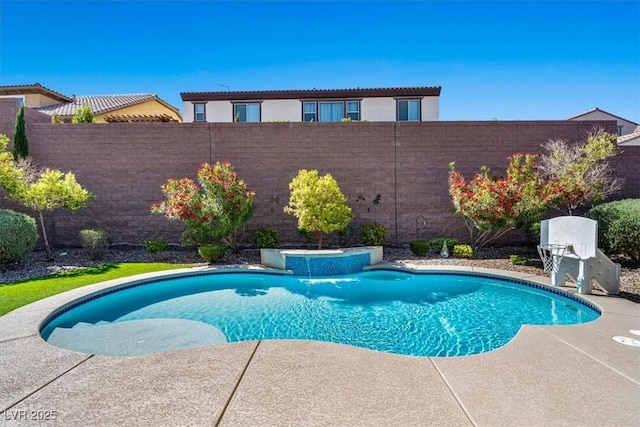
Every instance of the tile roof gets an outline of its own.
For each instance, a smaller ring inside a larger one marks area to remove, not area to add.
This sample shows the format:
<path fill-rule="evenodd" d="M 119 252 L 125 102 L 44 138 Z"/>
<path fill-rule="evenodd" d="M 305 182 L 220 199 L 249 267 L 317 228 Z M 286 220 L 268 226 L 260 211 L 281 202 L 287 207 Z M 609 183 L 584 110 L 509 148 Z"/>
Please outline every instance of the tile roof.
<path fill-rule="evenodd" d="M 0 86 L 0 95 L 11 95 L 34 94 L 39 94 L 43 95 L 60 102 L 71 102 L 72 99 L 58 92 L 52 90 L 41 85 L 40 83 L 36 82 L 35 84 L 21 85 L 10 85 Z"/>
<path fill-rule="evenodd" d="M 637 144 L 630 144 L 630 142 L 637 139 L 640 141 L 640 125 L 638 125 L 634 130 L 633 132 L 628 134 L 624 135 L 618 137 L 617 140 L 618 145 L 639 145 Z"/>
<path fill-rule="evenodd" d="M 51 115 L 56 114 L 60 116 L 73 116 L 79 108 L 89 104 L 94 114 L 100 114 L 140 103 L 158 98 L 152 94 L 126 94 L 124 95 L 107 95 L 85 96 L 74 96 L 70 102 L 66 102 L 53 105 L 35 108 L 35 110 Z"/>
<path fill-rule="evenodd" d="M 196 92 L 181 92 L 182 101 L 236 100 L 279 99 L 304 99 L 362 97 L 418 96 L 439 96 L 441 91 L 441 86 L 435 86 L 431 87 L 407 87 L 373 88 L 329 89 L 287 90 L 232 91 Z"/>

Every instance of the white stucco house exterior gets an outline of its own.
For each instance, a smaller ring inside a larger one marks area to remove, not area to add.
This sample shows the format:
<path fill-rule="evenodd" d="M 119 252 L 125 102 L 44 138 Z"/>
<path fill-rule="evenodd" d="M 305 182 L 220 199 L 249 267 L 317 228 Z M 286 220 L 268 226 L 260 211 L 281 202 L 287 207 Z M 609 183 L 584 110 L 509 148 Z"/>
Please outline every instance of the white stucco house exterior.
<path fill-rule="evenodd" d="M 279 121 L 302 122 L 337 122 L 346 120 L 361 121 L 439 121 L 439 98 L 442 87 L 409 87 L 407 88 L 389 88 L 306 90 L 231 91 L 209 92 L 181 92 L 184 122 L 272 122 Z"/>
<path fill-rule="evenodd" d="M 568 120 L 615 120 L 617 123 L 617 130 L 616 132 L 618 137 L 634 133 L 639 124 L 604 111 L 596 107 L 595 108 L 585 112 L 568 118 Z"/>

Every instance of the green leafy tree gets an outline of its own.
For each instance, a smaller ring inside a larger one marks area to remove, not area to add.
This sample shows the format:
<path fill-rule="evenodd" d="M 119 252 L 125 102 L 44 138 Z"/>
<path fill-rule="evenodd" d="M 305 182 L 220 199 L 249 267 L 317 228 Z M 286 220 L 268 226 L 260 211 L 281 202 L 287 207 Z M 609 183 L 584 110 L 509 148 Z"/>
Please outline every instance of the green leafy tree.
<path fill-rule="evenodd" d="M 10 154 L 6 152 L 7 139 L 0 134 L 0 187 L 6 191 L 9 197 L 19 202 L 24 206 L 38 212 L 48 259 L 54 260 L 48 239 L 43 216 L 43 212 L 49 212 L 61 209 L 67 209 L 73 211 L 85 206 L 92 197 L 91 193 L 81 187 L 77 182 L 73 173 L 69 172 L 65 173 L 47 168 L 42 170 L 31 163 L 30 159 L 22 159 L 17 162 L 13 160 Z"/>
<path fill-rule="evenodd" d="M 577 207 L 600 202 L 621 189 L 623 184 L 622 180 L 615 177 L 608 160 L 616 155 L 618 151 L 615 134 L 605 132 L 602 128 L 596 128 L 588 134 L 585 142 L 572 144 L 565 140 L 552 140 L 542 147 L 547 151 L 539 158 L 538 167 L 543 177 L 562 189 L 553 203 L 553 207 L 564 210 L 570 215 Z"/>
<path fill-rule="evenodd" d="M 255 208 L 254 197 L 256 193 L 248 188 L 244 181 L 239 178 L 232 165 L 228 162 L 218 162 L 212 166 L 207 163 L 201 164 L 197 171 L 198 183 L 188 178 L 170 179 L 161 188 L 167 199 L 151 206 L 152 213 L 163 213 L 165 217 L 183 222 L 186 227 L 182 237 L 184 242 L 197 245 L 209 244 L 221 241 L 235 252 L 238 252 L 244 224 L 250 219 Z"/>
<path fill-rule="evenodd" d="M 77 123 L 94 123 L 95 121 L 94 115 L 90 106 L 86 105 L 79 108 L 73 116 L 72 119 L 72 123 L 76 124 Z"/>
<path fill-rule="evenodd" d="M 28 157 L 28 145 L 25 126 L 24 113 L 24 106 L 21 106 L 19 111 L 16 117 L 15 123 L 14 144 L 14 149 L 13 156 L 15 160 Z"/>
<path fill-rule="evenodd" d="M 12 153 L 7 150 L 10 139 L 6 135 L 0 134 L 0 188 L 4 189 L 9 194 L 13 194 L 21 191 L 21 189 L 25 184 L 23 180 L 24 176 L 24 171 L 17 167 Z"/>
<path fill-rule="evenodd" d="M 346 203 L 346 198 L 341 191 L 337 183 L 330 174 L 320 177 L 317 170 L 306 170 L 302 169 L 292 180 L 289 185 L 291 191 L 288 205 L 284 207 L 284 211 L 298 219 L 298 229 L 310 233 L 316 233 L 318 240 L 318 249 L 322 248 L 323 235 L 345 229 L 353 217 L 351 209 Z"/>
<path fill-rule="evenodd" d="M 38 212 L 40 222 L 48 260 L 54 260 L 47 235 L 43 216 L 43 212 L 51 212 L 60 209 L 64 209 L 75 211 L 85 206 L 93 196 L 76 181 L 74 174 L 70 172 L 64 173 L 60 171 L 47 168 L 38 172 L 36 180 L 26 186 L 23 192 L 13 196 L 25 206 Z"/>

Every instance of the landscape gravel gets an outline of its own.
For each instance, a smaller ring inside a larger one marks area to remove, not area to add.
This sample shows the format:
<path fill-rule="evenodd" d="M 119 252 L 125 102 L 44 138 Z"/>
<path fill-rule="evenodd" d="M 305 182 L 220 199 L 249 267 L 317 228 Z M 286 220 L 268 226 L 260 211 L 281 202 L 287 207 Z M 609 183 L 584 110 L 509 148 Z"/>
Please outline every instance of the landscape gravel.
<path fill-rule="evenodd" d="M 206 265 L 195 250 L 175 247 L 154 256 L 138 246 L 129 248 L 111 248 L 101 259 L 91 260 L 83 249 L 72 249 L 56 250 L 54 261 L 47 261 L 45 251 L 36 251 L 24 262 L 7 270 L 0 270 L 0 284 L 8 283 L 85 267 L 95 266 L 107 263 L 132 262 L 162 262 L 194 265 Z M 489 268 L 522 272 L 543 276 L 542 264 L 535 249 L 526 247 L 486 248 L 478 251 L 472 259 L 442 258 L 437 254 L 431 253 L 424 257 L 415 256 L 408 248 L 400 248 L 384 247 L 384 262 L 395 262 L 406 265 L 456 265 Z M 640 304 L 640 266 L 622 261 L 620 296 Z M 258 249 L 243 249 L 237 254 L 229 253 L 216 264 L 247 265 L 260 263 L 260 254 Z M 526 266 L 512 265 L 508 256 L 512 254 L 526 255 L 528 262 Z"/>

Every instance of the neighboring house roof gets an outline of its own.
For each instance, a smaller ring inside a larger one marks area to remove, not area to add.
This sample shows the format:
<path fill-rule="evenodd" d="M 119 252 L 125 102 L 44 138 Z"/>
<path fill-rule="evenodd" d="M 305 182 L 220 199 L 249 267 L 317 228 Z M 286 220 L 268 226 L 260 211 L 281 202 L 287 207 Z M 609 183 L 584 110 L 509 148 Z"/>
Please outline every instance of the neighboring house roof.
<path fill-rule="evenodd" d="M 181 92 L 182 101 L 239 100 L 290 99 L 317 99 L 375 97 L 429 96 L 439 96 L 441 91 L 441 86 L 434 87 L 415 87 L 393 88 L 367 88 L 345 89 L 323 89 L 301 90 L 275 90 L 253 91 L 227 91 L 205 92 Z"/>
<path fill-rule="evenodd" d="M 595 112 L 599 112 L 610 116 L 617 119 L 628 122 L 637 125 L 639 124 L 632 121 L 613 114 L 603 110 L 596 107 L 592 109 L 574 116 L 567 118 L 567 120 L 571 120 L 576 119 L 581 117 Z"/>
<path fill-rule="evenodd" d="M 625 146 L 633 146 L 640 145 L 640 125 L 638 125 L 633 132 L 619 137 L 617 139 L 617 144 Z"/>
<path fill-rule="evenodd" d="M 35 94 L 39 94 L 60 102 L 71 102 L 72 99 L 64 95 L 47 88 L 36 82 L 35 84 L 31 85 L 16 85 L 0 86 L 0 95 L 16 95 Z"/>
<path fill-rule="evenodd" d="M 85 96 L 75 96 L 68 102 L 43 107 L 35 108 L 39 111 L 51 115 L 57 114 L 62 117 L 73 116 L 79 108 L 87 105 L 90 106 L 94 114 L 102 114 L 111 111 L 138 104 L 151 100 L 157 100 L 168 108 L 179 114 L 178 109 L 167 103 L 153 94 L 126 94 L 122 95 L 107 95 Z"/>

